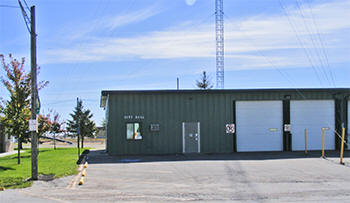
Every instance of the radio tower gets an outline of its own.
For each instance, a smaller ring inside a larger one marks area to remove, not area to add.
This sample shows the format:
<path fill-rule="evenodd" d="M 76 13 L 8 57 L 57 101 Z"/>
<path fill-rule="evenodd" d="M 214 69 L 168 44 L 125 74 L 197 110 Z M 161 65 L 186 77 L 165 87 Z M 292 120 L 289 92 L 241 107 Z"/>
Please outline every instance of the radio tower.
<path fill-rule="evenodd" d="M 215 3 L 216 24 L 216 88 L 219 89 L 224 89 L 224 26 L 223 13 L 224 15 L 223 8 L 223 0 L 216 0 Z"/>

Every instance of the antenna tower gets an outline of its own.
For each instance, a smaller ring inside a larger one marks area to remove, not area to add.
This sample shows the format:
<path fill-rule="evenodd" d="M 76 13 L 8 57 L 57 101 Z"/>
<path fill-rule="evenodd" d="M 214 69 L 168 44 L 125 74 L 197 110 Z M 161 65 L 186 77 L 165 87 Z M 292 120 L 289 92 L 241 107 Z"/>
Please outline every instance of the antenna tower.
<path fill-rule="evenodd" d="M 216 88 L 219 89 L 224 89 L 224 26 L 223 13 L 224 15 L 223 8 L 223 0 L 216 0 L 215 2 L 216 28 Z"/>

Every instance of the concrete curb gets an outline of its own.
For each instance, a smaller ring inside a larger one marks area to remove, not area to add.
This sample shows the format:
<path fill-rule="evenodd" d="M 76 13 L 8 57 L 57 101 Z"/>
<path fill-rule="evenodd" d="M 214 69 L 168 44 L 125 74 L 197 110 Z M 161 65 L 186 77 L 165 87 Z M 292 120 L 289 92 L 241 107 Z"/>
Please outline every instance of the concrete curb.
<path fill-rule="evenodd" d="M 86 171 L 87 165 L 88 167 L 87 159 L 88 159 L 87 155 L 89 152 L 89 150 L 85 150 L 80 156 L 78 161 L 77 162 L 78 166 L 79 165 L 78 169 L 78 173 L 67 186 L 66 188 L 69 189 L 74 189 L 77 184 L 79 185 L 83 185 L 85 181 Z"/>
<path fill-rule="evenodd" d="M 80 167 L 78 168 L 82 168 L 80 170 L 79 177 L 80 175 L 80 182 L 79 180 L 78 185 L 83 185 L 85 181 L 86 173 L 86 169 L 88 166 L 88 164 L 87 159 L 88 159 L 87 155 L 89 152 L 89 150 L 85 150 L 81 156 L 80 160 L 77 161 L 80 162 Z"/>
<path fill-rule="evenodd" d="M 0 153 L 0 157 L 3 157 L 11 155 L 16 154 L 19 152 L 17 151 L 12 151 L 10 152 Z M 20 153 L 26 152 L 22 150 L 21 149 Z"/>
<path fill-rule="evenodd" d="M 85 180 L 86 174 L 86 169 L 88 165 L 88 164 L 87 160 L 83 166 L 83 168 L 80 174 L 81 176 L 79 183 L 79 185 L 83 185 Z"/>

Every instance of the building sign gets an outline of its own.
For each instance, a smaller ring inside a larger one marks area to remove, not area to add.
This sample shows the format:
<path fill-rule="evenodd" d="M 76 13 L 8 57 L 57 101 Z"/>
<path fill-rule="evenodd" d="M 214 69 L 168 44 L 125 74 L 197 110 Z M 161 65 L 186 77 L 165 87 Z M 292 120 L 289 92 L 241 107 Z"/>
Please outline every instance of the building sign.
<path fill-rule="evenodd" d="M 284 131 L 286 132 L 290 132 L 291 130 L 291 125 L 289 124 L 284 124 Z"/>
<path fill-rule="evenodd" d="M 226 124 L 226 132 L 227 134 L 231 134 L 235 133 L 235 124 Z"/>
<path fill-rule="evenodd" d="M 144 116 L 140 115 L 124 115 L 124 119 L 126 120 L 135 119 L 143 120 L 144 118 Z"/>
<path fill-rule="evenodd" d="M 160 130 L 160 125 L 158 124 L 150 124 L 150 131 L 155 132 Z"/>

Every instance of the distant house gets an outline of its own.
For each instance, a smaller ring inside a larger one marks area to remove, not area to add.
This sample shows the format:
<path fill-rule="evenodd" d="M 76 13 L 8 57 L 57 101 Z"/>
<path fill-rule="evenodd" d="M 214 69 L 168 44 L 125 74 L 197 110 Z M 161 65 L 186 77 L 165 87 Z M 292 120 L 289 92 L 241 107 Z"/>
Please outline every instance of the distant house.
<path fill-rule="evenodd" d="M 0 124 L 0 153 L 4 152 L 8 152 L 13 150 L 13 143 L 11 139 L 11 136 L 8 135 L 4 133 L 3 127 Z"/>

